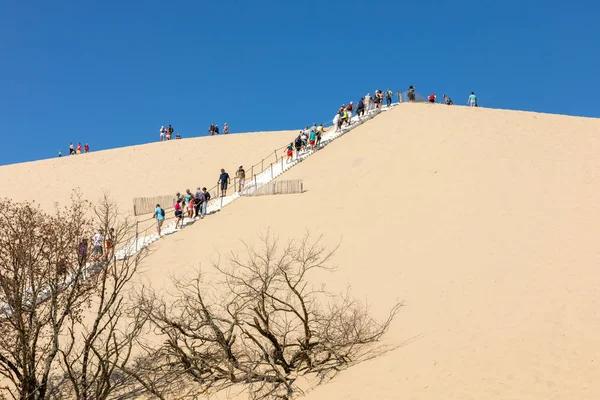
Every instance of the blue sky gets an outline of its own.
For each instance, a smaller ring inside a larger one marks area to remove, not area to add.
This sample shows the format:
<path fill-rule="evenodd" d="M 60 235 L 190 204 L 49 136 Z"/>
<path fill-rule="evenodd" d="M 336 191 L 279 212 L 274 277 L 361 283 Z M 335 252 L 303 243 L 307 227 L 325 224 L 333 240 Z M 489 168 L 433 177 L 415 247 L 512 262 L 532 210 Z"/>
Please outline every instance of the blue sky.
<path fill-rule="evenodd" d="M 457 103 L 464 103 L 472 90 L 477 93 L 482 106 L 599 117 L 600 113 L 594 94 L 600 91 L 597 17 L 600 13 L 598 1 L 409 1 L 302 0 L 208 1 L 50 1 L 4 1 L 0 7 L 2 29 L 0 75 L 0 116 L 5 150 L 0 153 L 0 164 L 55 157 L 59 149 L 68 154 L 68 142 L 89 142 L 92 151 L 156 141 L 160 126 L 170 124 L 185 137 L 206 135 L 209 123 L 229 123 L 232 132 L 295 129 L 331 118 L 339 105 L 378 89 L 405 90 L 412 83 L 420 93 L 448 94 Z"/>

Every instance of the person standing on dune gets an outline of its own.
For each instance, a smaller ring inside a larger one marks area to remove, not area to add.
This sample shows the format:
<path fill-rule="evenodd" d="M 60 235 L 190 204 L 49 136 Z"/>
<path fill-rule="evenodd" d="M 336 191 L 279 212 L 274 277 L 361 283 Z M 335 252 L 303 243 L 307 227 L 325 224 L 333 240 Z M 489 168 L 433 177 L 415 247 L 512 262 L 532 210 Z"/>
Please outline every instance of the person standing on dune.
<path fill-rule="evenodd" d="M 357 106 L 357 115 L 359 118 L 363 116 L 364 116 L 365 108 L 364 102 L 364 98 L 361 98 Z"/>
<path fill-rule="evenodd" d="M 299 159 L 302 146 L 302 131 L 300 131 L 300 132 L 294 141 L 294 146 L 296 154 L 296 159 Z"/>
<path fill-rule="evenodd" d="M 182 208 L 182 203 L 184 203 L 184 201 L 178 199 L 174 207 L 174 214 L 176 218 L 175 230 L 179 228 L 177 227 L 183 228 L 183 217 L 184 219 Z"/>
<path fill-rule="evenodd" d="M 165 126 L 161 126 L 159 133 L 160 133 L 160 137 L 159 141 L 165 141 L 166 139 L 166 131 L 164 127 Z"/>
<path fill-rule="evenodd" d="M 376 90 L 374 100 L 374 107 L 376 110 L 380 109 L 383 99 L 383 95 L 381 91 L 380 90 Z"/>
<path fill-rule="evenodd" d="M 69 146 L 69 154 L 71 155 L 75 154 L 75 151 L 73 143 L 71 142 Z"/>
<path fill-rule="evenodd" d="M 245 185 L 245 169 L 244 171 L 243 166 L 240 165 L 240 166 L 236 173 L 236 177 L 238 178 L 239 186 L 239 192 L 241 193 Z"/>
<path fill-rule="evenodd" d="M 153 216 L 156 220 L 157 224 L 157 232 L 160 239 L 161 232 L 161 228 L 164 222 L 165 218 L 165 213 L 164 209 L 161 208 L 160 204 L 156 204 L 155 212 Z"/>
<path fill-rule="evenodd" d="M 227 192 L 228 185 L 230 182 L 230 177 L 228 173 L 223 169 L 221 169 L 221 173 L 218 180 L 217 184 L 220 184 L 221 192 L 221 197 L 225 197 Z"/>
<path fill-rule="evenodd" d="M 223 134 L 228 134 L 229 132 L 229 127 L 227 123 L 224 123 Z"/>
<path fill-rule="evenodd" d="M 207 213 L 207 204 L 211 197 L 210 193 L 208 192 L 206 187 L 202 187 L 202 192 L 204 196 L 204 200 L 201 207 L 201 220 Z"/>
<path fill-rule="evenodd" d="M 203 193 L 200 188 L 201 187 L 198 187 L 195 193 L 194 199 L 195 209 L 195 213 L 194 217 L 195 219 L 200 218 L 201 212 L 202 203 L 204 202 L 205 198 Z"/>
<path fill-rule="evenodd" d="M 364 97 L 364 109 L 367 115 L 369 113 L 371 105 L 371 98 L 370 93 L 366 93 L 368 94 Z"/>
<path fill-rule="evenodd" d="M 185 203 L 185 207 L 186 209 L 188 214 L 188 218 L 193 218 L 194 206 L 194 197 L 191 192 L 190 189 L 186 189 Z"/>
<path fill-rule="evenodd" d="M 311 129 L 309 133 L 309 145 L 311 150 L 314 151 L 316 150 L 316 130 Z"/>
<path fill-rule="evenodd" d="M 317 149 L 320 145 L 323 132 L 324 134 L 323 124 L 320 124 L 317 128 L 317 134 L 316 147 Z"/>
<path fill-rule="evenodd" d="M 415 92 L 415 87 L 411 85 L 408 90 L 407 92 L 407 96 L 409 100 L 409 102 L 415 102 L 416 97 Z"/>
<path fill-rule="evenodd" d="M 98 261 L 102 258 L 103 254 L 104 236 L 103 236 L 101 231 L 98 231 L 93 237 L 93 245 L 94 245 L 92 254 L 95 256 L 95 260 Z"/>
<path fill-rule="evenodd" d="M 393 92 L 388 88 L 386 92 L 386 103 L 388 107 L 392 104 L 392 100 Z"/>
<path fill-rule="evenodd" d="M 347 124 L 350 125 L 354 108 L 353 103 L 351 100 L 349 104 L 346 108 L 347 116 Z"/>
<path fill-rule="evenodd" d="M 468 99 L 468 105 L 472 107 L 478 107 L 477 102 L 477 98 L 474 92 L 471 92 L 471 94 Z"/>

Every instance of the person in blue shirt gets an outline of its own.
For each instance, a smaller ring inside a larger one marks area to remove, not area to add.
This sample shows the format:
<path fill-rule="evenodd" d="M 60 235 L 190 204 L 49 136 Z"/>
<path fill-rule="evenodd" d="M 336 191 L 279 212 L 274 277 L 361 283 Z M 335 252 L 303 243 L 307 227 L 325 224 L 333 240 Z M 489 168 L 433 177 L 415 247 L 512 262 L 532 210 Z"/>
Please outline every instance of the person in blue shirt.
<path fill-rule="evenodd" d="M 311 129 L 311 130 L 309 133 L 309 142 L 311 150 L 315 150 L 316 137 L 316 133 L 315 131 Z"/>
<path fill-rule="evenodd" d="M 227 196 L 226 195 L 228 185 L 230 182 L 230 178 L 228 173 L 226 173 L 224 169 L 221 169 L 221 173 L 218 181 L 217 184 L 220 184 L 221 192 L 222 192 L 221 197 Z"/>
<path fill-rule="evenodd" d="M 472 107 L 477 107 L 477 100 L 476 96 L 473 91 L 468 99 L 468 105 L 470 105 Z"/>
<path fill-rule="evenodd" d="M 153 218 L 156 218 L 157 224 L 157 231 L 159 238 L 161 234 L 161 228 L 164 222 L 165 218 L 165 213 L 163 209 L 161 208 L 160 204 L 157 204 Z"/>

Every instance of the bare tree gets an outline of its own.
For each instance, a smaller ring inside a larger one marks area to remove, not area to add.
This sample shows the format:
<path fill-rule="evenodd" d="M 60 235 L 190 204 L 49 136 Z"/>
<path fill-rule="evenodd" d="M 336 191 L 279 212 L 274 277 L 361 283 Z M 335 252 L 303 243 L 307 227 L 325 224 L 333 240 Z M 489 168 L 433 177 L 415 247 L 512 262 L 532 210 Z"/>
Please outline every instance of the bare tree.
<path fill-rule="evenodd" d="M 69 207 L 61 209 L 57 206 L 54 215 L 48 215 L 32 203 L 15 203 L 7 199 L 0 202 L 0 308 L 0 374 L 8 384 L 0 389 L 0 393 L 14 399 L 43 399 L 73 397 L 80 399 L 105 399 L 128 380 L 116 370 L 129 361 L 133 343 L 144 321 L 138 318 L 125 321 L 124 316 L 131 311 L 125 297 L 126 287 L 146 254 L 145 250 L 119 260 L 114 256 L 114 249 L 132 239 L 132 223 L 118 219 L 118 211 L 106 195 L 94 209 L 76 193 Z M 106 257 L 90 258 L 92 235 L 99 230 L 110 236 L 110 246 L 103 242 Z"/>
<path fill-rule="evenodd" d="M 173 370 L 177 371 L 177 385 L 191 384 L 201 388 L 201 392 L 242 384 L 249 392 L 251 398 L 288 398 L 298 390 L 295 380 L 305 373 L 326 373 L 350 365 L 360 348 L 379 340 L 388 329 L 402 303 L 396 303 L 382 323 L 374 319 L 362 303 L 353 299 L 347 294 L 336 296 L 322 288 L 310 284 L 309 275 L 314 271 L 332 271 L 331 259 L 336 249 L 328 250 L 307 234 L 301 241 L 289 241 L 281 250 L 277 238 L 268 233 L 262 237 L 259 249 L 247 244 L 245 255 L 230 254 L 226 266 L 216 265 L 222 279 L 213 287 L 208 287 L 200 274 L 193 280 L 175 280 L 175 294 L 170 301 L 160 298 L 152 290 L 144 290 L 140 296 L 139 309 L 145 314 L 156 333 L 164 337 L 163 346 L 148 351 L 154 360 L 153 376 L 139 373 L 136 378 L 147 387 L 152 387 L 156 394 L 167 394 L 159 388 L 168 373 L 173 384 Z"/>
<path fill-rule="evenodd" d="M 84 239 L 91 236 L 91 221 L 86 215 L 89 204 L 75 196 L 70 207 L 56 210 L 55 215 L 47 215 L 32 203 L 15 203 L 7 199 L 0 201 L 0 304 L 3 308 L 0 317 L 0 374 L 12 385 L 1 389 L 14 399 L 43 399 L 47 396 L 49 379 L 59 348 L 59 337 L 63 327 L 71 321 L 80 321 L 82 313 L 89 307 L 89 301 L 93 288 L 83 279 L 85 272 L 87 248 L 83 246 Z"/>
<path fill-rule="evenodd" d="M 117 258 L 114 252 L 115 247 L 127 244 L 135 238 L 135 223 L 127 219 L 119 218 L 118 209 L 106 193 L 94 208 L 95 220 L 105 240 L 104 251 L 104 261 L 98 265 L 93 278 L 95 288 L 93 301 L 85 321 L 71 320 L 66 330 L 67 334 L 60 352 L 62 366 L 68 383 L 63 390 L 71 389 L 73 397 L 79 400 L 96 399 L 105 399 L 114 392 L 128 387 L 131 383 L 121 371 L 129 362 L 135 341 L 145 321 L 126 298 L 130 282 L 147 254 L 147 248 L 143 248 L 134 254 Z"/>

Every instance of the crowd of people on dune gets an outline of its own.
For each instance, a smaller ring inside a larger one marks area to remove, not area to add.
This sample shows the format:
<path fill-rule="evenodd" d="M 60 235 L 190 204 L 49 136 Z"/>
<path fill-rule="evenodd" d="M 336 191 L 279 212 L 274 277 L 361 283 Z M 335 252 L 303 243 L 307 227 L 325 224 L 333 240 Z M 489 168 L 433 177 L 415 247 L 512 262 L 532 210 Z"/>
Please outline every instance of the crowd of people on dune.
<path fill-rule="evenodd" d="M 160 133 L 159 140 L 160 142 L 164 141 L 171 140 L 174 131 L 170 123 L 166 129 L 164 126 L 161 126 L 159 133 Z M 180 133 L 176 133 L 175 139 L 181 139 L 181 137 Z"/>
<path fill-rule="evenodd" d="M 174 211 L 174 215 L 176 219 L 175 230 L 183 228 L 183 222 L 185 217 L 196 220 L 204 218 L 207 214 L 207 206 L 208 202 L 211 198 L 211 194 L 206 187 L 198 187 L 193 194 L 190 189 L 186 189 L 184 196 L 178 191 L 175 196 Z M 230 175 L 222 167 L 217 183 L 220 190 L 220 197 L 226 197 L 231 180 Z M 157 226 L 157 232 L 160 238 L 162 226 L 166 218 L 166 214 L 164 209 L 160 204 L 156 204 L 156 208 L 152 218 L 156 218 Z M 235 177 L 237 180 L 237 191 L 241 192 L 245 186 L 246 172 L 241 164 L 236 172 Z"/>
<path fill-rule="evenodd" d="M 334 122 L 337 131 L 345 125 L 349 125 L 354 113 L 361 118 L 371 110 L 379 110 L 384 103 L 389 107 L 392 103 L 395 96 L 400 104 L 403 100 L 403 94 L 405 93 L 409 102 L 416 102 L 416 88 L 411 85 L 406 92 L 393 92 L 389 87 L 385 92 L 377 89 L 373 96 L 369 93 L 362 97 L 355 106 L 353 101 L 349 101 L 348 105 L 342 104 L 337 113 L 337 117 Z M 316 150 L 320 141 L 320 137 L 323 131 L 321 123 L 320 129 L 314 123 L 312 128 L 306 127 L 290 145 L 286 151 L 288 158 L 292 157 L 288 154 L 295 149 L 311 149 Z M 159 133 L 159 141 L 167 141 L 172 139 L 174 130 L 170 123 L 167 127 L 161 126 Z M 83 146 L 79 142 L 76 147 L 70 142 L 69 151 L 69 155 L 88 153 L 90 149 L 87 143 Z M 224 123 L 223 131 L 221 132 L 219 126 L 213 122 L 209 127 L 208 132 L 210 136 L 229 133 L 229 128 L 228 123 Z M 477 98 L 473 91 L 468 98 L 467 105 L 474 107 L 478 107 Z M 444 94 L 439 104 L 454 105 L 452 99 Z M 437 97 L 435 93 L 431 93 L 427 98 L 428 103 L 436 103 Z M 177 133 L 173 139 L 181 139 L 181 134 Z M 60 149 L 57 156 L 62 158 L 62 152 Z"/>
<path fill-rule="evenodd" d="M 98 262 L 104 262 L 113 258 L 114 254 L 114 244 L 115 232 L 114 228 L 110 228 L 106 233 L 100 230 L 91 238 L 93 244 L 91 258 L 88 253 L 89 239 L 85 238 L 80 241 L 78 247 L 78 264 L 83 265 L 89 261 Z M 64 258 L 60 258 L 57 263 L 57 272 L 61 275 L 65 275 L 67 271 L 66 262 Z"/>
<path fill-rule="evenodd" d="M 473 91 L 469 96 L 467 101 L 467 105 L 473 107 L 478 107 L 477 98 Z M 439 104 L 454 105 L 452 99 L 444 94 L 441 101 L 440 100 Z M 427 101 L 430 103 L 436 103 L 437 96 L 433 92 L 428 96 Z M 412 101 L 414 101 L 414 89 L 411 85 L 412 91 Z M 411 89 L 409 89 L 409 94 L 411 93 Z M 411 98 L 409 95 L 409 99 Z"/>
<path fill-rule="evenodd" d="M 173 139 L 173 135 L 174 131 L 171 125 L 169 123 L 168 127 L 162 126 L 159 131 L 159 141 L 167 141 Z M 218 125 L 213 122 L 209 127 L 208 132 L 210 136 L 217 135 L 221 133 Z M 226 122 L 224 125 L 222 134 L 229 134 L 229 127 Z M 179 132 L 175 134 L 174 140 L 183 138 Z"/>
<path fill-rule="evenodd" d="M 210 136 L 217 135 L 221 134 L 220 133 L 220 130 L 218 124 L 215 124 L 213 121 L 209 127 L 208 132 Z M 229 128 L 228 123 L 224 123 L 223 130 L 222 134 L 228 134 L 229 132 Z"/>
<path fill-rule="evenodd" d="M 337 132 L 345 125 L 350 126 L 354 111 L 360 119 L 373 110 L 380 110 L 384 102 L 388 107 L 392 104 L 394 95 L 398 97 L 398 102 L 401 103 L 403 93 L 399 92 L 395 93 L 388 88 L 385 92 L 376 89 L 373 96 L 369 93 L 359 99 L 356 108 L 351 100 L 348 105 L 342 104 L 333 121 Z M 206 187 L 198 187 L 193 194 L 190 189 L 186 189 L 184 196 L 178 191 L 175 196 L 174 213 L 176 220 L 175 229 L 182 229 L 185 216 L 193 220 L 205 218 L 207 212 L 207 205 L 212 196 Z M 307 126 L 301 130 L 291 143 L 285 149 L 286 161 L 291 162 L 295 159 L 299 159 L 300 153 L 308 151 L 316 151 L 322 146 L 321 141 L 325 130 L 322 124 L 313 123 L 311 127 Z M 221 197 L 226 196 L 228 188 L 231 183 L 230 175 L 222 168 L 217 183 Z M 153 216 L 157 223 L 157 232 L 160 237 L 163 224 L 166 219 L 166 213 L 160 204 L 156 204 Z M 242 192 L 244 188 L 246 173 L 243 166 L 239 166 L 235 176 L 238 184 L 237 191 Z M 160 140 L 170 140 L 174 129 L 169 124 L 168 128 L 161 127 L 161 132 Z M 417 102 L 416 89 L 412 84 L 405 93 L 409 102 Z M 472 91 L 466 104 L 477 108 L 477 97 Z M 211 136 L 220 134 L 219 127 L 213 122 L 210 126 L 208 132 Z M 453 105 L 452 99 L 443 94 L 441 104 Z M 426 100 L 431 103 L 436 103 L 437 96 L 433 92 Z M 224 124 L 223 134 L 229 134 L 228 123 Z M 178 133 L 176 139 L 181 139 Z"/>
<path fill-rule="evenodd" d="M 349 125 L 355 111 L 357 116 L 361 117 L 373 110 L 377 110 L 381 109 L 384 99 L 388 108 L 392 103 L 394 96 L 397 96 L 399 104 L 403 101 L 402 92 L 394 92 L 388 88 L 385 92 L 378 89 L 372 97 L 370 93 L 361 98 L 355 108 L 353 101 L 350 101 L 348 105 L 342 104 L 338 110 L 336 118 L 333 123 L 336 125 L 336 130 L 340 130 L 345 125 Z M 405 93 L 409 102 L 417 102 L 416 88 L 411 85 Z M 468 98 L 467 105 L 474 107 L 478 107 L 477 98 L 473 91 Z M 444 94 L 439 104 L 454 105 L 452 99 Z M 437 96 L 433 93 L 426 98 L 429 103 L 436 103 Z"/>
<path fill-rule="evenodd" d="M 69 155 L 76 155 L 84 153 L 89 153 L 90 149 L 89 145 L 86 143 L 83 147 L 80 142 L 79 142 L 77 146 L 75 147 L 72 142 L 71 142 L 69 146 Z M 58 157 L 62 157 L 62 150 L 59 149 L 58 153 Z"/>

